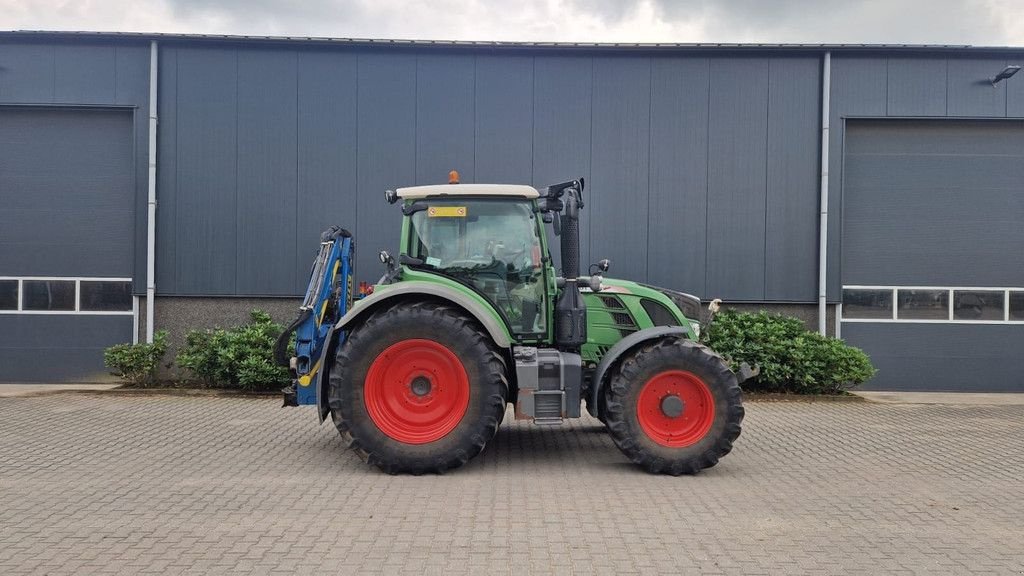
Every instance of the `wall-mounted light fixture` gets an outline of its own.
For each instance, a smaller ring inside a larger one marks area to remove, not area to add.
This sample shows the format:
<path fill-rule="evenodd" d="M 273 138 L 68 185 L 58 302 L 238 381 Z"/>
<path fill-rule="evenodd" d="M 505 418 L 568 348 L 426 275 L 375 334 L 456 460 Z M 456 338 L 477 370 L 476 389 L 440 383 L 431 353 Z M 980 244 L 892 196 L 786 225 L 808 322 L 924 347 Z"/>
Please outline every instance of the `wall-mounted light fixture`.
<path fill-rule="evenodd" d="M 1021 67 L 1018 65 L 1008 65 L 1001 71 L 997 75 L 990 79 L 992 86 L 995 87 L 997 83 L 1011 77 L 1019 71 Z"/>

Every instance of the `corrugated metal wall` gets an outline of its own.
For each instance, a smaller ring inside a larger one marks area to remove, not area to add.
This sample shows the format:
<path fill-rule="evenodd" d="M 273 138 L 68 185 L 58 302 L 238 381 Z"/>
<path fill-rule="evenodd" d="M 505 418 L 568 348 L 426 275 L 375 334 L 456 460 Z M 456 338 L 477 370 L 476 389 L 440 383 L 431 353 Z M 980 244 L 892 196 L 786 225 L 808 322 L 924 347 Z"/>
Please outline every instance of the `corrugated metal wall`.
<path fill-rule="evenodd" d="M 149 54 L 148 43 L 99 43 L 86 41 L 75 43 L 41 43 L 0 41 L 0 106 L 69 106 L 128 107 L 132 122 L 135 178 L 133 185 L 136 192 L 134 210 L 134 245 L 122 248 L 130 254 L 133 262 L 134 289 L 138 293 L 145 293 L 146 199 L 148 142 L 147 137 Z M 62 272 L 48 268 L 36 274 L 57 275 L 74 275 L 73 271 Z M 109 269 L 109 263 L 97 262 L 93 270 Z M 37 222 L 41 227 L 53 223 Z M 78 268 L 87 264 L 79 262 Z M 93 257 L 101 257 L 92 251 Z"/>
<path fill-rule="evenodd" d="M 723 52 L 692 50 L 670 55 L 621 52 L 331 48 L 297 44 L 273 48 L 259 45 L 163 40 L 162 44 L 159 155 L 158 290 L 165 295 L 293 295 L 301 292 L 319 229 L 336 222 L 358 233 L 360 277 L 373 280 L 380 271 L 376 251 L 396 248 L 398 213 L 380 200 L 385 188 L 443 181 L 448 169 L 459 168 L 466 181 L 531 182 L 538 186 L 581 175 L 589 179 L 589 191 L 582 232 L 584 259 L 613 258 L 613 274 L 736 301 L 814 302 L 816 291 L 820 55 L 812 51 Z M 1024 117 L 1024 74 L 992 87 L 985 80 L 1014 58 L 918 53 L 874 54 L 833 52 L 830 206 L 829 300 L 838 301 L 844 119 L 863 117 Z M 0 104 L 134 105 L 136 144 L 136 291 L 144 288 L 146 113 L 148 47 L 145 42 L 75 41 L 51 42 L 0 41 Z"/>
<path fill-rule="evenodd" d="M 529 182 L 539 186 L 578 176 L 589 179 L 582 235 L 584 260 L 611 257 L 615 275 L 732 300 L 763 301 L 813 301 L 815 292 L 819 57 L 815 55 L 754 58 L 613 55 L 511 54 L 204 47 L 163 46 L 161 72 L 158 289 L 165 294 L 287 295 L 301 292 L 319 230 L 334 222 L 357 234 L 359 276 L 370 281 L 381 273 L 376 251 L 396 248 L 400 212 L 382 201 L 385 188 L 443 182 L 450 168 L 459 169 L 465 182 Z"/>
<path fill-rule="evenodd" d="M 884 56 L 869 57 L 833 53 L 832 74 L 830 185 L 829 262 L 828 288 L 830 301 L 838 301 L 840 294 L 840 244 L 843 152 L 845 118 L 927 117 L 978 118 L 1024 117 L 1024 73 L 993 86 L 987 80 L 1009 64 L 1021 64 L 1020 58 L 1002 56 L 986 58 L 964 56 Z"/>

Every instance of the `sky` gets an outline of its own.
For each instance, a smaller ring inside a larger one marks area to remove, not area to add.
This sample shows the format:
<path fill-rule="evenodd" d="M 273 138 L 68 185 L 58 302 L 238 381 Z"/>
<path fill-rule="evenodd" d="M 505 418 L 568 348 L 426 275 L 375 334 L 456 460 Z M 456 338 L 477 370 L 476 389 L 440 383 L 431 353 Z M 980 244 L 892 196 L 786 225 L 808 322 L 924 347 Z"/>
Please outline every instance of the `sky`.
<path fill-rule="evenodd" d="M 71 30 L 454 40 L 609 42 L 866 43 L 1007 45 L 1024 46 L 1024 0 L 529 0 L 41 0 L 0 0 L 0 30 Z"/>

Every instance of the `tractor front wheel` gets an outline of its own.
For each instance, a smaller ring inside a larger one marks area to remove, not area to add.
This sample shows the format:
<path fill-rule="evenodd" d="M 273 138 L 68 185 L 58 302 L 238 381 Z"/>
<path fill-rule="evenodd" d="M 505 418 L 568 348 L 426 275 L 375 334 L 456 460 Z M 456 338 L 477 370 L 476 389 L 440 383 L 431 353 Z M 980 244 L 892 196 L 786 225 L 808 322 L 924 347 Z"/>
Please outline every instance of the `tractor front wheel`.
<path fill-rule="evenodd" d="M 605 391 L 605 419 L 614 442 L 631 460 L 651 472 L 675 475 L 692 474 L 713 466 L 732 449 L 733 443 L 739 435 L 744 414 L 740 390 L 736 377 L 722 358 L 704 346 L 686 339 L 668 338 L 642 346 L 625 357 L 613 373 Z"/>
<path fill-rule="evenodd" d="M 334 368 L 331 372 L 329 403 L 336 427 L 351 448 L 367 461 L 392 474 L 439 472 L 460 466 L 479 453 L 494 435 L 505 411 L 508 389 L 505 363 L 486 332 L 457 308 L 434 302 L 400 304 L 374 313 L 351 333 L 338 350 Z"/>

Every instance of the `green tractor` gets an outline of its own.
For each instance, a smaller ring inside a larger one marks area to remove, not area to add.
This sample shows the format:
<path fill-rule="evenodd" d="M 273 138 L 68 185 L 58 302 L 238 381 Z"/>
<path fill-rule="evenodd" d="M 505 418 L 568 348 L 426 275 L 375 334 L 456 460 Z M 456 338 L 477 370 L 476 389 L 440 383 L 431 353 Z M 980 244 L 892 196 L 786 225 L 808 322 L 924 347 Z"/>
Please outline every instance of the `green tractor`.
<path fill-rule="evenodd" d="M 616 445 L 629 459 L 654 473 L 691 474 L 712 466 L 730 451 L 740 433 L 744 411 L 738 377 L 722 357 L 698 342 L 702 319 L 710 323 L 714 310 L 705 314 L 698 297 L 603 276 L 610 266 L 606 259 L 590 266 L 588 276 L 580 275 L 578 224 L 585 184 L 582 178 L 538 190 L 527 185 L 459 184 L 453 171 L 452 184 L 409 187 L 386 192 L 387 203 L 400 204 L 403 216 L 398 257 L 379 253 L 387 272 L 365 297 L 354 299 L 351 263 L 353 247 L 350 235 L 337 227 L 325 233 L 300 316 L 282 337 L 278 358 L 291 366 L 295 380 L 285 391 L 285 405 L 317 404 L 322 422 L 329 414 L 348 447 L 387 473 L 438 473 L 466 464 L 493 438 L 511 403 L 517 420 L 530 420 L 539 425 L 557 425 L 582 415 L 581 404 L 606 426 Z M 560 238 L 561 270 L 557 269 L 549 249 L 547 223 Z M 290 333 L 296 332 L 296 356 L 282 358 Z"/>

